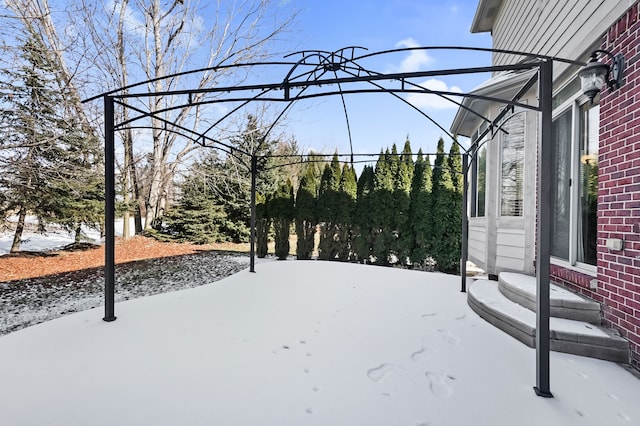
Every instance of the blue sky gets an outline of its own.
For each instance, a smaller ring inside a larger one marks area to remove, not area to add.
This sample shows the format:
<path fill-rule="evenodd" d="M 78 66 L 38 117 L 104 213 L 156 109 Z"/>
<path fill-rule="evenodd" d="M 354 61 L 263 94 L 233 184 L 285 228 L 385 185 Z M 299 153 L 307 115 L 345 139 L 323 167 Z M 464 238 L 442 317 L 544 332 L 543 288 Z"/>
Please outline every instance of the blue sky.
<path fill-rule="evenodd" d="M 331 51 L 348 46 L 362 46 L 373 52 L 401 47 L 424 46 L 458 46 L 491 47 L 490 34 L 471 34 L 469 30 L 477 5 L 477 0 L 448 0 L 438 1 L 422 0 L 320 1 L 282 0 L 281 5 L 300 9 L 293 42 L 288 50 L 322 50 Z M 451 143 L 445 133 L 421 115 L 389 94 L 372 94 L 350 95 L 345 98 L 350 124 L 354 153 L 371 153 L 396 143 L 400 149 L 408 135 L 414 151 L 434 152 L 439 137 L 444 137 L 447 146 Z M 327 97 L 295 104 L 288 116 L 288 131 L 293 133 L 302 148 L 332 152 L 337 149 L 341 153 L 349 153 L 349 140 L 342 102 L 339 97 Z M 430 70 L 490 65 L 490 53 L 455 52 L 438 50 L 411 54 L 405 52 L 367 62 L 364 66 L 373 71 L 382 72 Z M 428 86 L 454 91 L 469 91 L 488 78 L 488 73 L 464 76 L 446 76 L 430 82 Z M 445 107 L 442 102 L 433 103 L 423 97 L 409 100 L 448 130 L 457 110 L 455 106 Z"/>

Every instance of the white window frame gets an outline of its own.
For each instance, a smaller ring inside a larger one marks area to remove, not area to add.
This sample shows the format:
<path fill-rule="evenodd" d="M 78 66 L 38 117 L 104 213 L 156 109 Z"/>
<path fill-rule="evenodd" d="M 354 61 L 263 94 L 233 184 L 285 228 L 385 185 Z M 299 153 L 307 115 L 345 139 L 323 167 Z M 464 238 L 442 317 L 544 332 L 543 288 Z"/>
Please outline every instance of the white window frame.
<path fill-rule="evenodd" d="M 508 115 L 503 123 L 517 115 L 522 115 L 523 123 L 523 148 L 522 159 L 523 163 L 522 178 L 522 211 L 520 215 L 503 215 L 502 211 L 503 193 L 502 195 L 503 173 L 503 148 L 504 134 L 500 132 L 499 142 L 498 146 L 499 150 L 498 154 L 499 162 L 498 161 L 499 169 L 497 187 L 498 188 L 497 217 L 500 218 L 508 218 L 523 219 L 525 214 L 524 209 L 524 202 L 525 196 L 524 192 L 527 167 L 526 160 L 527 120 L 526 110 L 522 109 L 516 109 L 512 114 Z"/>
<path fill-rule="evenodd" d="M 554 109 L 552 113 L 552 121 L 556 120 L 560 115 L 571 109 L 571 126 L 572 132 L 571 137 L 570 158 L 571 170 L 570 177 L 571 181 L 570 190 L 570 214 L 569 245 L 569 259 L 564 259 L 553 256 L 551 258 L 552 263 L 569 269 L 579 270 L 578 271 L 595 277 L 597 274 L 597 265 L 592 265 L 577 261 L 578 255 L 578 226 L 579 220 L 578 216 L 580 208 L 580 168 L 579 164 L 580 148 L 580 131 L 581 109 L 588 100 L 586 96 L 579 92 L 576 93 Z"/>

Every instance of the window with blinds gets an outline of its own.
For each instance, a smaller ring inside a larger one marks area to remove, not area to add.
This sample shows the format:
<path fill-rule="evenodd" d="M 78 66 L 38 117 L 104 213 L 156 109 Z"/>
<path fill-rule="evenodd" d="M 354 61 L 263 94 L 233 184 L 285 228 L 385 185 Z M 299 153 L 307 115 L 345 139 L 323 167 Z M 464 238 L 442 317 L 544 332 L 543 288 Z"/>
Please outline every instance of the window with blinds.
<path fill-rule="evenodd" d="M 525 113 L 522 111 L 516 111 L 515 113 L 507 117 L 501 127 L 507 132 L 501 132 L 501 165 L 500 188 L 500 216 L 522 216 L 524 202 L 523 198 L 525 155 Z"/>

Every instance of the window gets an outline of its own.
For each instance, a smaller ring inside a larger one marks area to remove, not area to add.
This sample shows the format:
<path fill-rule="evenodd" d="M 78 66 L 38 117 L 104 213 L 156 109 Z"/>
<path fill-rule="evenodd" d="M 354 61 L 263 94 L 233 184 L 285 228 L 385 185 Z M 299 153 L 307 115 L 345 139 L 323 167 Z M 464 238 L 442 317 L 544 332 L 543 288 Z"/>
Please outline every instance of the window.
<path fill-rule="evenodd" d="M 477 179 L 476 202 L 476 217 L 485 217 L 486 187 L 486 161 L 487 153 L 486 146 L 482 146 L 477 156 Z"/>
<path fill-rule="evenodd" d="M 552 124 L 553 161 L 552 170 L 556 171 L 552 176 L 552 186 L 554 192 L 551 204 L 552 219 L 551 224 L 551 255 L 564 259 L 569 260 L 570 203 L 571 167 L 570 159 L 572 131 L 572 110 L 569 109 L 557 117 Z"/>
<path fill-rule="evenodd" d="M 502 127 L 507 133 L 501 132 L 501 171 L 500 194 L 501 198 L 500 207 L 500 212 L 501 216 L 523 216 L 523 188 L 524 166 L 524 144 L 525 136 L 524 132 L 525 118 L 524 112 L 517 112 L 505 119 Z"/>
<path fill-rule="evenodd" d="M 597 211 L 598 177 L 599 113 L 599 105 L 590 107 L 585 104 L 581 109 L 580 158 L 579 170 L 580 182 L 579 192 L 580 196 L 578 222 L 578 236 L 577 261 L 593 265 L 597 264 Z"/>
<path fill-rule="evenodd" d="M 553 132 L 553 167 L 554 171 L 552 186 L 554 191 L 551 208 L 552 213 L 551 234 L 551 254 L 574 265 L 578 263 L 589 265 L 596 265 L 597 241 L 597 207 L 599 105 L 579 104 L 573 100 L 568 107 L 556 114 L 552 124 Z"/>
<path fill-rule="evenodd" d="M 471 217 L 484 217 L 486 205 L 486 176 L 487 150 L 486 145 L 489 141 L 488 136 L 484 136 L 482 140 L 477 140 L 488 127 L 488 123 L 484 122 L 474 134 L 472 140 L 479 147 L 475 153 L 470 167 L 471 173 L 471 178 L 470 195 L 471 199 L 470 206 L 470 213 Z"/>

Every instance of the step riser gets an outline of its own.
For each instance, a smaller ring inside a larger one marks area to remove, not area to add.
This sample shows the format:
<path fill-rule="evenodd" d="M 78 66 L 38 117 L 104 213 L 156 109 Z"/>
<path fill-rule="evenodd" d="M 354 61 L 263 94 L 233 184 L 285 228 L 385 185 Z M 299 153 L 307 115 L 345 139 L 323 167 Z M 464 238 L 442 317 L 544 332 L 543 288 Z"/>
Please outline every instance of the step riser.
<path fill-rule="evenodd" d="M 586 322 L 599 325 L 602 321 L 600 306 L 597 302 L 595 302 L 580 298 L 573 294 L 573 300 L 565 300 L 553 298 L 553 290 L 550 302 L 550 315 L 554 317 Z M 521 305 L 534 312 L 536 311 L 536 296 L 534 291 L 528 291 L 515 285 L 512 285 L 509 281 L 514 274 L 506 274 L 509 279 L 504 278 L 504 273 L 499 276 L 499 289 L 502 294 L 510 300 Z M 530 284 L 534 277 L 523 276 Z M 552 290 L 557 287 L 551 285 Z"/>
<path fill-rule="evenodd" d="M 628 363 L 630 358 L 628 342 L 621 338 L 593 336 L 586 336 L 554 330 L 550 330 L 550 350 L 622 363 Z M 530 347 L 535 347 L 536 333 L 535 327 L 517 320 L 485 303 L 476 297 L 472 285 L 469 290 L 467 300 L 471 309 L 488 322 Z"/>
<path fill-rule="evenodd" d="M 573 320 L 586 322 L 594 324 L 601 324 L 602 320 L 600 310 L 575 308 L 558 306 L 550 306 L 550 314 L 552 317 L 569 319 Z M 505 285 L 500 282 L 499 288 L 502 294 L 510 300 L 521 305 L 534 312 L 536 311 L 536 301 L 523 296 L 518 293 L 513 291 L 509 286 Z"/>

